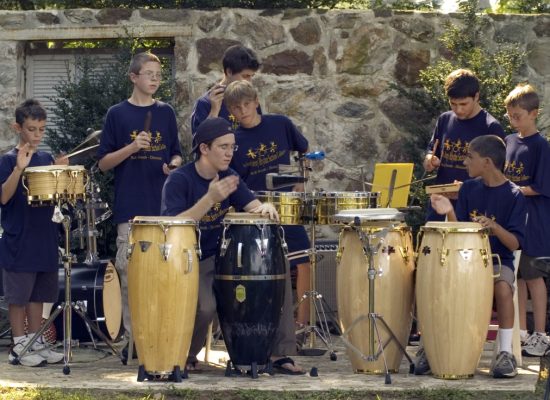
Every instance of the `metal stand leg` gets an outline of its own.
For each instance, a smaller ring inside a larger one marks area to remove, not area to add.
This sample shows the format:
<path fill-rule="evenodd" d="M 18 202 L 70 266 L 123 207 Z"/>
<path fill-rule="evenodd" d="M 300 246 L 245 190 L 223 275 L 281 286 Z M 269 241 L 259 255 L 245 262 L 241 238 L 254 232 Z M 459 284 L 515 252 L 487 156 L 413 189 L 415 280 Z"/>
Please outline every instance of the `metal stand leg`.
<path fill-rule="evenodd" d="M 40 329 L 29 341 L 18 356 L 14 359 L 13 363 L 17 364 L 22 357 L 40 337 L 53 322 L 58 315 L 63 311 L 63 336 L 64 360 L 63 373 L 66 375 L 70 374 L 70 362 L 72 358 L 72 344 L 71 340 L 72 336 L 72 315 L 71 311 L 74 310 L 99 337 L 106 343 L 113 353 L 122 359 L 121 355 L 112 345 L 106 336 L 99 330 L 82 310 L 79 305 L 71 302 L 71 272 L 72 256 L 70 252 L 70 234 L 71 222 L 70 217 L 65 216 L 62 221 L 65 233 L 65 253 L 62 258 L 65 272 L 65 299 L 56 309 Z"/>

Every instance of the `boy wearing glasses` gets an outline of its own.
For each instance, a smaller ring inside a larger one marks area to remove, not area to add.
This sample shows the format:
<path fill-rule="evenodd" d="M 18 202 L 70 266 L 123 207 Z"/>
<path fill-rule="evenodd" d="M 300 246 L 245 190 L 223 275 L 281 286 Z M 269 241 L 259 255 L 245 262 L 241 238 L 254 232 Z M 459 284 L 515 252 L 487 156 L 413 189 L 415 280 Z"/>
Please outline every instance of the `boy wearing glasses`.
<path fill-rule="evenodd" d="M 131 330 L 127 291 L 127 272 L 128 222 L 136 216 L 151 216 L 159 214 L 162 188 L 167 175 L 175 168 L 181 165 L 182 161 L 175 112 L 171 106 L 153 98 L 160 85 L 162 73 L 160 60 L 156 55 L 146 52 L 135 54 L 130 63 L 129 78 L 134 85 L 131 97 L 113 106 L 108 110 L 103 128 L 98 153 L 99 167 L 103 172 L 114 169 L 115 181 L 115 191 L 113 213 L 113 221 L 117 226 L 117 246 L 116 267 L 120 275 L 123 303 L 123 321 L 127 335 Z"/>
<path fill-rule="evenodd" d="M 451 110 L 440 115 L 435 126 L 432 137 L 429 143 L 423 165 L 426 172 L 431 172 L 437 168 L 437 175 L 432 184 L 448 184 L 456 181 L 463 182 L 469 178 L 463 163 L 468 150 L 469 143 L 475 138 L 482 135 L 496 135 L 504 139 L 505 134 L 500 124 L 494 117 L 481 107 L 479 103 L 480 93 L 480 82 L 474 73 L 467 69 L 459 69 L 450 73 L 445 79 L 444 88 L 450 104 Z M 444 216 L 437 215 L 433 210 L 428 201 L 427 220 L 443 220 Z M 453 206 L 456 200 L 452 200 Z"/>
<path fill-rule="evenodd" d="M 222 221 L 229 208 L 267 215 L 272 219 L 278 220 L 278 213 L 270 203 L 261 203 L 248 188 L 244 182 L 229 166 L 231 160 L 236 150 L 235 137 L 231 124 L 223 118 L 216 117 L 207 119 L 200 124 L 194 137 L 192 151 L 195 155 L 195 160 L 178 169 L 167 179 L 162 192 L 162 200 L 161 215 L 176 216 L 191 218 L 199 223 L 201 255 L 199 266 L 199 293 L 193 335 L 187 360 L 187 371 L 198 370 L 196 356 L 204 345 L 208 326 L 216 314 L 216 302 L 213 288 L 215 267 L 214 263 L 222 230 Z"/>
<path fill-rule="evenodd" d="M 530 265 L 534 258 L 550 256 L 550 247 L 548 240 L 550 233 L 550 145 L 537 129 L 536 122 L 539 106 L 539 98 L 533 86 L 526 84 L 519 84 L 508 96 L 504 102 L 510 124 L 517 132 L 506 137 L 506 160 L 505 173 L 508 179 L 517 184 L 526 198 L 528 214 L 525 232 L 525 240 L 518 268 L 518 288 L 519 318 L 521 338 L 524 342 L 522 353 L 527 356 L 544 356 L 550 342 L 546 334 L 547 289 L 543 278 L 545 273 Z M 529 336 L 527 332 L 526 309 L 528 292 L 531 296 L 534 321 L 534 332 Z"/>

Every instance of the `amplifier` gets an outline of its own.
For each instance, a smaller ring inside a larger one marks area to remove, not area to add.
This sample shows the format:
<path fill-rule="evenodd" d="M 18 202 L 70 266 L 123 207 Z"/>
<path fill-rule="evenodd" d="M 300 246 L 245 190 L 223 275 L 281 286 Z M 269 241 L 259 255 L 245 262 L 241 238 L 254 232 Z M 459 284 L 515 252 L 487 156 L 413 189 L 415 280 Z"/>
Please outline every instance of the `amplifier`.
<path fill-rule="evenodd" d="M 338 319 L 337 312 L 336 279 L 336 255 L 338 248 L 338 240 L 315 240 L 316 260 L 316 275 L 315 279 L 316 287 L 316 291 L 321 294 L 325 301 L 323 305 L 329 321 L 332 319 L 336 323 Z"/>

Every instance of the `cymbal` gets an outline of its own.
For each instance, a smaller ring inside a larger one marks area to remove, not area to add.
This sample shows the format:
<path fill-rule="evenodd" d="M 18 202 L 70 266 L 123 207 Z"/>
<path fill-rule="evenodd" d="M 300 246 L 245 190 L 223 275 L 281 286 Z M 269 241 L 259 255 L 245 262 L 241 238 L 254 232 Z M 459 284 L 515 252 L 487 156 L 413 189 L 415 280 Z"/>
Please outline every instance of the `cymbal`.
<path fill-rule="evenodd" d="M 99 147 L 99 144 L 95 144 L 95 145 L 84 148 L 66 155 L 69 160 L 69 165 L 76 165 L 83 164 L 89 160 L 94 158 L 97 152 L 97 148 Z"/>
<path fill-rule="evenodd" d="M 81 149 L 90 147 L 94 145 L 99 144 L 100 138 L 102 132 L 101 130 L 97 130 L 92 132 L 84 139 L 84 141 L 79 144 L 73 149 L 72 149 L 70 153 L 74 153 L 79 150 Z"/>

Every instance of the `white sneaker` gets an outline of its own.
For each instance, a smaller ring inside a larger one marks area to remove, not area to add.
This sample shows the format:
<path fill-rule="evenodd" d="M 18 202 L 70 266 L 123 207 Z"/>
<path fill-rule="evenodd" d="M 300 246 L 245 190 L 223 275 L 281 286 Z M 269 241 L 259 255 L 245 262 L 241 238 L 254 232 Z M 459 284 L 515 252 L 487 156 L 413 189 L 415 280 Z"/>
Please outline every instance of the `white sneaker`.
<path fill-rule="evenodd" d="M 522 355 L 528 356 L 539 357 L 543 356 L 550 345 L 550 341 L 546 334 L 534 332 L 527 340 L 522 347 Z"/>
<path fill-rule="evenodd" d="M 45 366 L 48 362 L 41 355 L 30 349 L 20 358 L 18 358 L 21 352 L 28 342 L 28 337 L 16 343 L 10 351 L 8 358 L 10 363 L 14 365 L 20 364 L 25 366 L 32 367 L 38 367 Z M 15 360 L 18 359 L 18 362 Z"/>
<path fill-rule="evenodd" d="M 42 358 L 46 360 L 48 364 L 53 364 L 61 362 L 64 358 L 64 354 L 51 350 L 49 345 L 44 343 L 44 339 L 42 336 L 34 342 L 31 348 L 35 352 L 41 356 Z"/>

